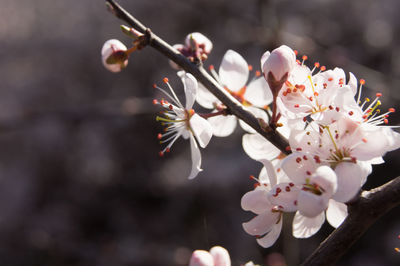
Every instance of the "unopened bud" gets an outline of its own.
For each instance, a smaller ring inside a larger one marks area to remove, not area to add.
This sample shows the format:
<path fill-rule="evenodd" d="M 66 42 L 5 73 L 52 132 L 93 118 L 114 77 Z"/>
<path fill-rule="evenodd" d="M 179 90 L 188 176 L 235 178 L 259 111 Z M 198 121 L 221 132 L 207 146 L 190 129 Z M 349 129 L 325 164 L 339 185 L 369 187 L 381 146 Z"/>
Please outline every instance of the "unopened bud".
<path fill-rule="evenodd" d="M 201 51 L 202 55 L 204 53 L 208 55 L 211 51 L 213 47 L 213 45 L 211 41 L 205 36 L 202 34 L 198 32 L 194 32 L 187 35 L 185 39 L 185 45 L 186 47 L 190 47 L 193 49 L 199 49 L 203 50 Z"/>
<path fill-rule="evenodd" d="M 101 54 L 102 56 L 102 61 L 105 68 L 112 72 L 120 72 L 122 69 L 126 67 L 128 63 L 128 59 L 129 55 L 128 55 L 126 46 L 123 43 L 116 39 L 112 39 L 105 42 L 102 48 Z"/>
<path fill-rule="evenodd" d="M 197 250 L 193 252 L 190 261 L 189 266 L 214 266 L 214 260 L 211 254 L 208 252 L 204 250 Z"/>
<path fill-rule="evenodd" d="M 291 71 L 295 66 L 296 62 L 296 56 L 293 50 L 285 45 L 283 45 L 277 48 L 271 52 L 273 53 L 266 52 L 263 56 L 261 60 L 262 69 L 265 77 L 268 77 L 270 71 L 276 81 L 281 81 L 283 77 L 287 74 L 289 75 Z"/>
<path fill-rule="evenodd" d="M 120 27 L 123 33 L 132 38 L 135 40 L 138 40 L 139 38 L 144 36 L 144 34 L 134 29 L 124 25 L 121 25 Z"/>

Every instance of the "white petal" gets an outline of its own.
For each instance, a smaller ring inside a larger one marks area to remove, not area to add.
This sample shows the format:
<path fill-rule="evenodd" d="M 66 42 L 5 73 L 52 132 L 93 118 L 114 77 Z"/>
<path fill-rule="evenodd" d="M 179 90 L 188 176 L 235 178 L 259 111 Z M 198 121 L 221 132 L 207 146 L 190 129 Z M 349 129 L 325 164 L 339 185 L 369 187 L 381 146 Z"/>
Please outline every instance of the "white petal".
<path fill-rule="evenodd" d="M 325 211 L 328 205 L 329 199 L 325 194 L 317 195 L 310 192 L 301 190 L 298 195 L 298 201 L 297 199 L 298 209 L 303 216 L 309 217 L 311 218 L 316 216 Z"/>
<path fill-rule="evenodd" d="M 205 148 L 208 144 L 212 136 L 213 131 L 212 127 L 208 121 L 197 114 L 196 113 L 189 119 L 190 127 L 194 135 L 199 143 L 200 147 Z"/>
<path fill-rule="evenodd" d="M 338 202 L 330 198 L 328 208 L 326 212 L 326 217 L 330 225 L 335 228 L 339 227 L 343 221 L 344 221 L 347 216 L 348 213 L 346 204 Z"/>
<path fill-rule="evenodd" d="M 266 123 L 268 122 L 269 118 L 267 114 L 264 110 L 254 107 L 251 106 L 244 108 L 251 113 L 257 118 L 263 119 Z M 248 125 L 248 124 L 241 120 L 239 120 L 239 123 L 243 130 L 247 131 L 249 133 L 257 133 L 253 128 Z"/>
<path fill-rule="evenodd" d="M 268 192 L 266 190 L 262 189 L 255 189 L 255 190 L 248 192 L 244 194 L 241 200 L 241 205 L 242 209 L 247 211 L 251 211 L 257 214 L 260 214 L 268 210 L 271 210 L 273 206 L 272 205 L 269 201 L 267 196 Z"/>
<path fill-rule="evenodd" d="M 224 248 L 220 246 L 213 246 L 215 247 L 211 248 L 210 252 L 214 259 L 214 266 L 230 266 L 231 264 L 230 256 L 229 255 L 228 251 Z"/>
<path fill-rule="evenodd" d="M 297 211 L 297 201 L 300 189 L 296 186 L 293 186 L 293 184 L 285 183 L 281 183 L 276 185 L 275 185 L 268 194 L 268 198 L 272 205 L 279 206 L 281 211 L 288 212 L 292 212 Z"/>
<path fill-rule="evenodd" d="M 192 109 L 194 102 L 196 98 L 198 84 L 197 81 L 192 74 L 188 73 L 185 73 L 181 78 L 184 85 L 184 90 L 186 98 L 186 108 L 184 109 L 188 110 Z"/>
<path fill-rule="evenodd" d="M 355 95 L 356 94 L 358 89 L 357 84 L 357 79 L 352 72 L 349 72 L 349 76 L 350 76 L 348 84 L 353 94 L 354 97 Z"/>
<path fill-rule="evenodd" d="M 190 261 L 189 266 L 214 266 L 214 259 L 212 255 L 208 252 L 204 250 L 195 250 L 192 254 Z"/>
<path fill-rule="evenodd" d="M 272 102 L 273 98 L 272 93 L 266 81 L 263 77 L 261 77 L 254 80 L 248 85 L 246 90 L 244 94 L 244 99 L 254 105 L 258 107 L 263 107 L 270 104 Z"/>
<path fill-rule="evenodd" d="M 225 137 L 231 135 L 234 131 L 236 127 L 237 123 L 237 119 L 236 116 L 232 115 L 222 116 L 224 115 L 218 115 L 220 116 L 216 116 L 208 118 L 208 120 L 212 127 L 213 132 L 213 136 L 214 135 L 218 137 Z"/>
<path fill-rule="evenodd" d="M 273 225 L 271 231 L 269 231 L 266 235 L 262 237 L 257 239 L 258 244 L 265 248 L 268 248 L 272 246 L 276 241 L 279 237 L 282 227 L 282 216 L 280 220 L 278 223 Z"/>
<path fill-rule="evenodd" d="M 336 192 L 337 188 L 337 178 L 336 174 L 330 167 L 326 166 L 321 166 L 316 169 L 316 170 L 311 179 L 312 182 L 315 183 L 324 189 L 324 193 L 328 193 L 329 197 L 333 195 Z"/>
<path fill-rule="evenodd" d="M 280 212 L 271 212 L 269 210 L 259 215 L 258 215 L 248 222 L 242 224 L 243 227 L 246 232 L 251 235 L 259 236 L 264 234 L 270 231 L 271 230 L 273 225 L 277 223 L 279 218 L 281 214 Z"/>
<path fill-rule="evenodd" d="M 248 79 L 249 73 L 248 64 L 241 55 L 236 52 L 232 50 L 228 50 L 225 54 L 221 63 L 219 70 L 219 74 L 220 80 L 224 86 L 228 87 L 229 90 L 234 91 L 238 91 L 245 86 Z"/>
<path fill-rule="evenodd" d="M 270 184 L 270 188 L 268 189 L 271 189 L 271 187 L 276 185 L 277 183 L 277 177 L 275 168 L 271 161 L 267 159 L 261 159 L 260 162 L 264 165 L 263 169 L 265 169 L 268 177 L 268 182 L 264 183 L 265 184 Z M 261 176 L 261 173 L 260 174 Z M 260 180 L 261 182 L 261 179 Z"/>
<path fill-rule="evenodd" d="M 301 153 L 294 152 L 288 156 L 284 159 L 281 166 L 283 170 L 292 181 L 296 184 L 302 184 L 306 183 L 306 179 L 311 177 L 311 174 L 315 172 L 316 166 L 313 159 L 309 156 L 305 155 Z"/>
<path fill-rule="evenodd" d="M 261 69 L 262 69 L 265 62 L 269 57 L 270 56 L 270 52 L 268 51 L 266 51 L 262 56 L 260 62 L 261 60 L 260 64 L 261 62 Z"/>
<path fill-rule="evenodd" d="M 257 133 L 258 134 L 245 134 L 242 139 L 242 145 L 244 150 L 248 156 L 255 160 L 266 159 L 271 160 L 275 158 L 280 154 L 280 150 L 278 149 L 271 143 L 262 136 L 261 135 Z"/>
<path fill-rule="evenodd" d="M 313 235 L 317 232 L 318 232 L 325 220 L 325 215 L 323 211 L 319 215 L 312 218 L 307 217 L 300 214 L 300 212 L 296 212 L 293 222 L 293 236 L 297 238 L 307 238 Z"/>
<path fill-rule="evenodd" d="M 190 174 L 188 178 L 191 179 L 195 178 L 200 171 L 202 171 L 201 166 L 201 154 L 196 142 L 193 136 L 191 134 L 190 139 L 191 153 L 192 165 L 192 169 Z"/>
<path fill-rule="evenodd" d="M 334 194 L 332 198 L 340 202 L 344 203 L 352 199 L 358 192 L 361 189 L 362 183 L 366 178 L 370 172 L 371 169 L 369 164 L 357 163 L 342 162 L 336 166 L 335 170 L 337 177 L 338 184 L 336 193 Z"/>
<path fill-rule="evenodd" d="M 210 92 L 200 83 L 198 83 L 198 89 L 196 99 L 197 103 L 203 107 L 209 109 L 214 109 L 214 104 L 221 102 Z"/>

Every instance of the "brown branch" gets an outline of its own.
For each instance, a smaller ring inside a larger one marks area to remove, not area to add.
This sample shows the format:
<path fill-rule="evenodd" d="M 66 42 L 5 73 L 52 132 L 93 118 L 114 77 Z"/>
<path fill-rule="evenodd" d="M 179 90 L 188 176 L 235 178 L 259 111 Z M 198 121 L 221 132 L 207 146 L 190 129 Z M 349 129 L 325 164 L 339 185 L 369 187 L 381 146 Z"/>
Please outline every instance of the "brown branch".
<path fill-rule="evenodd" d="M 400 176 L 377 188 L 368 191 L 364 191 L 358 199 L 348 205 L 349 214 L 343 224 L 330 234 L 310 256 L 305 261 L 302 265 L 312 266 L 321 265 L 332 265 L 362 236 L 364 232 L 382 216 L 394 207 L 400 204 Z"/>
<path fill-rule="evenodd" d="M 149 45 L 151 46 L 174 62 L 187 72 L 190 73 L 200 82 L 225 105 L 226 105 L 231 113 L 242 120 L 272 143 L 284 153 L 288 155 L 289 151 L 287 150 L 288 144 L 287 140 L 277 132 L 271 129 L 269 130 L 261 127 L 257 118 L 249 112 L 245 110 L 241 104 L 223 89 L 223 87 L 205 71 L 203 67 L 195 64 L 190 61 L 171 46 L 149 30 L 148 28 L 126 11 L 118 4 L 112 0 L 106 0 L 110 9 L 113 14 L 130 25 L 130 26 L 139 31 L 148 35 L 149 41 Z"/>

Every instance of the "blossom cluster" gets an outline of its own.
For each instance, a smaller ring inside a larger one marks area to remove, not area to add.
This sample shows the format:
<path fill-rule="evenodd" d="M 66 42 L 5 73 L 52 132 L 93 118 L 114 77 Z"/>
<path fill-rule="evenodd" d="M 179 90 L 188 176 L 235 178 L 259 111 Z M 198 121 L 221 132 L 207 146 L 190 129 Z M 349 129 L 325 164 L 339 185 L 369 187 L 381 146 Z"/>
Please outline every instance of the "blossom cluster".
<path fill-rule="evenodd" d="M 316 62 L 311 70 L 306 64 L 306 55 L 297 60 L 297 52 L 284 45 L 270 52 L 265 52 L 260 58 L 260 71 L 255 71 L 240 54 L 232 50 L 226 52 L 217 72 L 212 65 L 209 70 L 214 79 L 239 103 L 261 121 L 288 140 L 289 145 L 284 153 L 245 123 L 230 113 L 228 108 L 189 73 L 178 69 L 178 75 L 182 81 L 186 99 L 183 105 L 166 77 L 163 86 L 153 85 L 164 94 L 164 98 L 152 102 L 164 109 L 157 119 L 166 129 L 157 136 L 164 148 L 160 152 L 160 157 L 170 151 L 173 144 L 180 136 L 190 140 L 192 163 L 189 179 L 193 179 L 201 170 L 201 156 L 199 147 L 205 148 L 213 136 L 226 137 L 233 133 L 238 123 L 245 132 L 242 139 L 242 147 L 249 157 L 262 163 L 263 167 L 258 177 L 251 176 L 256 181 L 255 188 L 242 196 L 241 205 L 244 210 L 253 212 L 256 216 L 243 224 L 244 231 L 255 237 L 260 245 L 266 248 L 274 244 L 280 234 L 282 227 L 283 213 L 294 213 L 293 226 L 293 237 L 306 238 L 315 234 L 326 220 L 336 229 L 347 217 L 347 203 L 357 196 L 372 170 L 372 165 L 384 163 L 382 157 L 386 152 L 400 148 L 400 135 L 388 125 L 388 115 L 396 110 L 389 108 L 386 112 L 380 110 L 382 93 L 377 93 L 375 99 L 362 98 L 362 88 L 366 81 L 357 79 L 351 72 L 346 79 L 346 73 L 340 68 L 328 69 Z M 204 63 L 212 49 L 212 42 L 200 33 L 194 33 L 187 36 L 184 44 L 174 46 L 193 62 Z M 127 49 L 113 42 L 103 47 L 103 63 L 112 71 L 118 71 L 127 65 Z M 205 114 L 197 113 L 193 108 L 195 102 L 211 112 Z M 205 255 L 210 261 L 212 256 Z"/>

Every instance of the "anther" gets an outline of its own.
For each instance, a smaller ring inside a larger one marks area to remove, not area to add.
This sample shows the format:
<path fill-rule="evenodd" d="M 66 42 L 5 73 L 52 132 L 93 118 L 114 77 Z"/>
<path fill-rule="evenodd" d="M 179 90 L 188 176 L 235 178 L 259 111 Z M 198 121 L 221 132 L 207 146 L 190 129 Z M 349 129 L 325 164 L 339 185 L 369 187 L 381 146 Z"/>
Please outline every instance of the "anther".
<path fill-rule="evenodd" d="M 297 163 L 300 163 L 301 162 L 301 158 L 299 157 L 297 157 L 296 160 Z"/>
<path fill-rule="evenodd" d="M 389 110 L 388 111 L 392 113 L 393 112 L 395 112 L 395 108 L 389 108 Z"/>
<path fill-rule="evenodd" d="M 382 97 L 382 93 L 376 93 L 376 97 Z"/>
<path fill-rule="evenodd" d="M 154 82 L 153 87 L 153 88 L 157 88 L 157 86 Z"/>
<path fill-rule="evenodd" d="M 162 134 L 160 132 L 157 136 L 158 139 L 160 140 L 162 138 Z"/>
<path fill-rule="evenodd" d="M 291 147 L 290 146 L 286 146 L 285 149 L 287 151 L 291 151 Z"/>
<path fill-rule="evenodd" d="M 367 143 L 367 139 L 365 138 L 364 138 L 361 140 L 365 143 Z"/>
<path fill-rule="evenodd" d="M 308 59 L 307 55 L 303 55 L 302 58 L 303 62 L 304 61 Z"/>
<path fill-rule="evenodd" d="M 152 100 L 154 101 L 152 101 L 154 105 L 157 105 L 158 103 L 159 102 L 155 99 Z"/>
<path fill-rule="evenodd" d="M 290 182 L 289 185 L 291 187 L 295 186 L 294 185 L 294 183 Z"/>
<path fill-rule="evenodd" d="M 166 148 L 166 150 L 165 150 L 168 154 L 170 152 L 170 148 Z"/>
<path fill-rule="evenodd" d="M 261 72 L 257 70 L 255 73 L 256 78 L 257 77 L 261 76 Z"/>
<path fill-rule="evenodd" d="M 320 67 L 320 63 L 319 62 L 315 62 L 314 65 L 317 69 L 318 68 Z"/>
<path fill-rule="evenodd" d="M 291 190 L 289 186 L 286 186 L 285 189 L 286 192 L 290 192 Z"/>
<path fill-rule="evenodd" d="M 351 116 L 355 113 L 353 111 L 349 111 L 348 115 L 349 114 Z"/>
<path fill-rule="evenodd" d="M 169 81 L 169 80 L 166 76 L 164 79 L 163 77 L 163 82 L 166 83 L 170 82 Z"/>
<path fill-rule="evenodd" d="M 308 160 L 307 156 L 305 154 L 303 157 L 304 160 Z"/>
<path fill-rule="evenodd" d="M 326 69 L 326 67 L 325 66 L 321 66 L 320 70 L 323 71 L 327 70 Z"/>
<path fill-rule="evenodd" d="M 297 56 L 298 55 L 298 51 L 296 50 L 294 50 L 295 55 Z"/>
<path fill-rule="evenodd" d="M 252 65 L 248 65 L 248 70 L 251 71 L 253 70 L 253 66 Z"/>
<path fill-rule="evenodd" d="M 161 151 L 159 153 L 160 158 L 161 157 L 165 154 Z"/>
<path fill-rule="evenodd" d="M 302 151 L 302 149 L 303 148 L 300 147 L 296 148 L 296 151 Z"/>
<path fill-rule="evenodd" d="M 364 85 L 365 84 L 365 80 L 364 79 L 360 79 L 360 81 L 359 81 L 361 85 Z"/>
<path fill-rule="evenodd" d="M 295 104 L 294 106 L 295 108 L 299 108 L 299 104 Z"/>
<path fill-rule="evenodd" d="M 214 70 L 214 65 L 210 65 L 209 68 L 210 72 L 212 70 Z"/>
<path fill-rule="evenodd" d="M 333 81 L 333 78 L 331 76 L 329 79 L 328 77 L 328 81 Z"/>
<path fill-rule="evenodd" d="M 385 124 L 388 124 L 389 120 L 388 122 L 388 119 L 384 118 L 386 119 L 383 120 Z"/>

